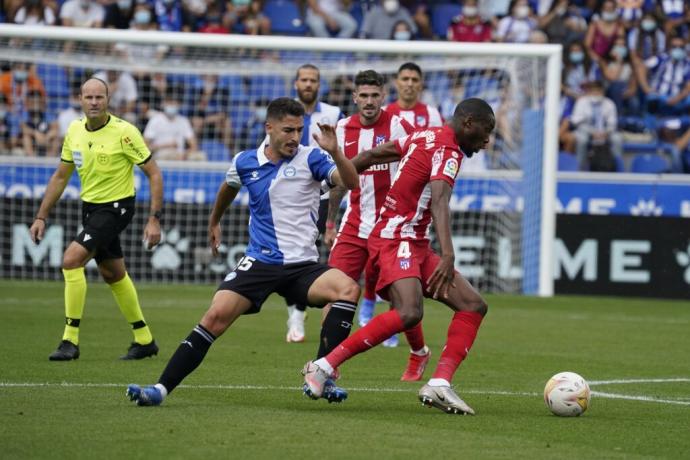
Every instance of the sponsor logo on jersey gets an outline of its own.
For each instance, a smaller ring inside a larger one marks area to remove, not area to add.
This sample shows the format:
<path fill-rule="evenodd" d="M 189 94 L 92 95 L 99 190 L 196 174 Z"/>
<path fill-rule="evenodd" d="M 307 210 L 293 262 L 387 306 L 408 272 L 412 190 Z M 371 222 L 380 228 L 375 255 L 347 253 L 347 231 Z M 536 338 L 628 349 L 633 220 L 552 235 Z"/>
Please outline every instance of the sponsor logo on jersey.
<path fill-rule="evenodd" d="M 230 281 L 236 278 L 237 277 L 237 273 L 233 271 L 234 272 L 229 273 L 224 279 L 224 281 Z"/>
<path fill-rule="evenodd" d="M 459 164 L 457 160 L 452 158 L 446 161 L 443 171 L 443 174 L 454 179 L 455 179 L 456 176 L 459 168 Z"/>

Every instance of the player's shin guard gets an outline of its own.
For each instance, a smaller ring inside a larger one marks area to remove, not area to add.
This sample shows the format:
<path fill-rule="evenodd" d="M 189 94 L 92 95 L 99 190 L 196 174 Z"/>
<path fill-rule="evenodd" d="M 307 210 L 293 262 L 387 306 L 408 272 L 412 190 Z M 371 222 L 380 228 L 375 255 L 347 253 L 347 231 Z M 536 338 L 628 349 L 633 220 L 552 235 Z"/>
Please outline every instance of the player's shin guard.
<path fill-rule="evenodd" d="M 328 354 L 338 345 L 349 336 L 351 330 L 356 308 L 356 304 L 345 300 L 339 300 L 331 304 L 331 308 L 322 325 L 320 337 L 320 343 L 317 355 L 317 359 L 322 357 Z"/>
<path fill-rule="evenodd" d="M 432 378 L 443 379 L 451 383 L 454 374 L 459 366 L 465 358 L 472 346 L 483 318 L 480 313 L 474 312 L 461 311 L 455 313 L 448 329 L 447 340 Z"/>
<path fill-rule="evenodd" d="M 125 317 L 127 322 L 131 324 L 133 329 L 134 341 L 139 344 L 144 345 L 151 343 L 153 338 L 149 328 L 146 324 L 144 318 L 139 302 L 135 286 L 126 272 L 124 278 L 116 282 L 109 285 L 113 295 L 122 313 Z"/>
<path fill-rule="evenodd" d="M 375 317 L 365 326 L 359 329 L 351 336 L 345 340 L 329 354 L 325 358 L 332 367 L 335 368 L 345 361 L 353 356 L 377 345 L 392 335 L 402 331 L 404 328 L 403 322 L 397 310 L 391 310 Z"/>
<path fill-rule="evenodd" d="M 197 368 L 201 363 L 213 342 L 217 338 L 201 325 L 197 325 L 184 341 L 182 341 L 168 363 L 158 382 L 164 386 L 168 393 L 172 392 L 180 383 L 183 379 Z"/>
<path fill-rule="evenodd" d="M 63 336 L 63 340 L 67 340 L 78 346 L 79 341 L 79 326 L 83 313 L 87 288 L 86 278 L 83 266 L 75 269 L 62 269 L 65 280 L 65 288 L 64 292 L 66 324 Z"/>

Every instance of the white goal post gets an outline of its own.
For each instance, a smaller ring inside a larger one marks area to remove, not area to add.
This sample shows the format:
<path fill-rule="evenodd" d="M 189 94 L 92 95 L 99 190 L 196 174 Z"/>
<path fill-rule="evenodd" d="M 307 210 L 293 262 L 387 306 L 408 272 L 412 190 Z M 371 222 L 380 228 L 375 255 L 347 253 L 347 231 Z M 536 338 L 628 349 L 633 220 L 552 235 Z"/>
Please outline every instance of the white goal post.
<path fill-rule="evenodd" d="M 277 95 L 294 95 L 292 84 L 297 67 L 308 62 L 319 67 L 322 79 L 321 101 L 347 103 L 352 76 L 369 67 L 385 75 L 390 82 L 401 63 L 414 60 L 424 70 L 426 85 L 425 100 L 442 108 L 453 107 L 464 96 L 486 97 L 503 122 L 490 150 L 462 171 L 451 203 L 457 267 L 482 290 L 553 296 L 553 263 L 561 60 L 561 45 L 470 43 L 322 39 L 299 37 L 227 35 L 29 26 L 2 24 L 0 28 L 0 59 L 11 68 L 14 63 L 29 63 L 45 85 L 47 122 L 68 106 L 76 82 L 98 70 L 130 73 L 139 88 L 138 100 L 116 115 L 138 121 L 143 132 L 147 116 L 160 109 L 160 99 L 166 95 L 156 93 L 157 76 L 162 75 L 169 92 L 173 87 L 183 112 L 192 122 L 197 116 L 201 123 L 193 124 L 199 147 L 211 162 L 162 162 L 166 183 L 166 201 L 173 214 L 185 215 L 186 222 L 169 215 L 165 225 L 179 234 L 168 235 L 167 257 L 143 253 L 138 246 L 126 254 L 130 270 L 143 279 L 173 279 L 183 281 L 209 281 L 201 272 L 213 265 L 194 244 L 194 237 L 204 241 L 205 221 L 208 208 L 194 205 L 211 202 L 230 155 L 250 146 L 261 132 L 258 108 Z M 59 270 L 49 263 L 48 250 L 31 253 L 26 247 L 14 248 L 20 223 L 32 215 L 46 181 L 46 172 L 55 167 L 56 158 L 26 161 L 6 146 L 0 161 L 5 173 L 0 176 L 2 199 L 2 264 L 0 271 L 3 277 L 59 278 Z M 225 136 L 222 125 L 208 131 L 206 115 L 197 113 L 205 86 L 211 80 L 228 88 L 218 110 L 225 115 L 230 141 Z M 230 241 L 245 238 L 246 215 L 241 215 L 229 225 Z M 68 242 L 77 228 L 65 228 L 64 239 Z M 145 182 L 138 178 L 143 191 L 137 197 L 146 198 Z M 50 148 L 42 155 L 54 157 L 60 153 Z M 175 270 L 170 260 L 174 252 L 179 262 Z M 181 211 L 173 205 L 191 205 Z"/>

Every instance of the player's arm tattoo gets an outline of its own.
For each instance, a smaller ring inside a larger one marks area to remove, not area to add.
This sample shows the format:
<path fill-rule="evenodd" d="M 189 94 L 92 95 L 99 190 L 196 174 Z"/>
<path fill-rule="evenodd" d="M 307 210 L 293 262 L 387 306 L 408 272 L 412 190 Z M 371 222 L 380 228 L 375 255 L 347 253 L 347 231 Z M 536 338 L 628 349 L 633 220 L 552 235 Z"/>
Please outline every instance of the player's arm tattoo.
<path fill-rule="evenodd" d="M 335 223 L 340 209 L 340 205 L 343 198 L 347 192 L 346 188 L 342 186 L 336 186 L 329 191 L 329 201 L 327 217 L 327 222 Z"/>
<path fill-rule="evenodd" d="M 361 152 L 352 159 L 353 163 L 358 172 L 361 172 L 376 164 L 381 164 L 394 162 L 400 160 L 400 154 L 395 145 L 395 141 L 391 141 L 380 145 L 372 149 Z"/>

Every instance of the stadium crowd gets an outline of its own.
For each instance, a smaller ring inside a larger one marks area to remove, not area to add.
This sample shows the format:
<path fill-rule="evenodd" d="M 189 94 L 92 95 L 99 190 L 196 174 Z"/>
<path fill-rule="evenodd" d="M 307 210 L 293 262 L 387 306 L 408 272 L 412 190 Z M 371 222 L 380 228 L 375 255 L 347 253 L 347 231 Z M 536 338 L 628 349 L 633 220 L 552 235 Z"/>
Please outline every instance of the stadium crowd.
<path fill-rule="evenodd" d="M 3 22 L 19 24 L 191 32 L 221 34 L 302 35 L 319 37 L 406 40 L 445 40 L 459 42 L 559 43 L 563 50 L 559 169 L 568 170 L 690 173 L 690 3 L 682 0 L 481 0 L 447 1 L 383 0 L 379 1 L 293 0 L 3 0 L 0 18 Z M 108 70 L 97 74 L 111 85 L 111 110 L 137 124 L 159 158 L 185 160 L 222 159 L 252 144 L 262 135 L 266 102 L 275 96 L 250 97 L 241 113 L 229 110 L 245 92 L 252 93 L 251 83 L 242 77 L 202 75 L 189 87 L 169 75 Z M 73 82 L 81 81 L 83 74 L 67 71 L 60 101 L 57 105 L 45 77 L 56 69 L 38 69 L 35 64 L 3 63 L 0 79 L 0 150 L 18 155 L 56 156 L 69 122 L 79 115 L 78 89 Z M 478 75 L 456 74 L 442 95 L 434 101 L 445 117 L 459 99 L 472 96 L 470 79 Z M 337 105 L 348 115 L 353 110 L 350 96 L 351 76 L 343 75 L 322 85 L 324 101 Z M 174 51 L 164 45 L 135 46 L 119 44 L 114 51 L 121 55 L 143 59 L 159 59 Z M 501 126 L 509 125 L 509 109 L 498 110 L 495 145 L 510 152 L 514 134 Z M 499 94 L 511 82 L 498 71 L 480 78 L 496 80 Z"/>

